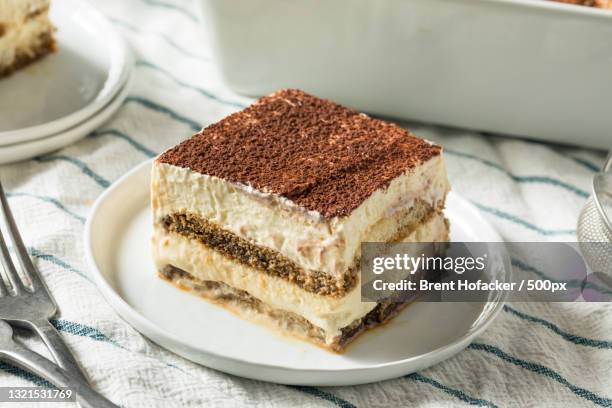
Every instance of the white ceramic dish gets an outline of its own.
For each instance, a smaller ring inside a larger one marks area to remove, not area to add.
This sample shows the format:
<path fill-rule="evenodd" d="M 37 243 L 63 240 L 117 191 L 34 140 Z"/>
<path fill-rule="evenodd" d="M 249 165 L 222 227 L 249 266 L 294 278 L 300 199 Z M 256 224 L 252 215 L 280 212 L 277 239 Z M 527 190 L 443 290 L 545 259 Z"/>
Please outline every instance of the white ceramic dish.
<path fill-rule="evenodd" d="M 83 138 L 109 119 L 122 105 L 129 92 L 131 83 L 131 78 L 129 78 L 123 87 L 111 102 L 91 117 L 73 127 L 50 136 L 22 143 L 4 146 L 0 146 L 0 164 L 11 163 L 41 155 L 63 147 Z"/>
<path fill-rule="evenodd" d="M 179 290 L 157 277 L 150 253 L 151 224 L 148 204 L 151 161 L 139 166 L 115 183 L 99 198 L 91 212 L 85 228 L 85 249 L 90 271 L 103 295 L 121 316 L 143 334 L 162 346 L 186 358 L 210 367 L 243 377 L 288 384 L 317 385 L 348 385 L 372 382 L 401 376 L 434 364 L 448 358 L 464 348 L 490 324 L 502 308 L 503 301 L 484 303 L 415 303 L 384 327 L 364 334 L 342 355 L 333 354 L 297 340 L 285 338 L 266 329 L 242 320 L 194 295 Z M 452 193 L 448 198 L 448 213 L 452 226 L 452 238 L 456 240 L 501 241 L 500 237 L 472 205 Z"/>
<path fill-rule="evenodd" d="M 572 144 L 609 148 L 611 142 L 612 70 L 612 12 L 542 0 L 260 0 L 197 0 L 214 51 L 215 59 L 229 86 L 235 91 L 250 95 L 263 95 L 282 87 L 296 87 L 370 113 L 381 115 Z"/>
<path fill-rule="evenodd" d="M 34 140 L 61 132 L 87 120 L 107 105 L 124 86 L 132 66 L 131 56 L 123 39 L 103 15 L 85 1 L 75 0 L 53 0 L 49 17 L 58 29 L 57 34 L 58 51 L 0 81 L 0 146 Z"/>

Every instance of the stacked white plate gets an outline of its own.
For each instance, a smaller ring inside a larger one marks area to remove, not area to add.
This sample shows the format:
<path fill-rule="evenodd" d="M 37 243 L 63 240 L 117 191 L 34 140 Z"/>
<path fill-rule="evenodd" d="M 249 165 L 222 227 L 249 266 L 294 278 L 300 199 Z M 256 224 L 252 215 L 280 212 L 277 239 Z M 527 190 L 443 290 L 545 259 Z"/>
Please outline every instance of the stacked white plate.
<path fill-rule="evenodd" d="M 37 156 L 58 149 L 86 136 L 110 118 L 121 105 L 128 93 L 133 62 L 126 43 L 113 26 L 103 15 L 86 2 L 75 0 L 54 0 L 49 15 L 57 30 L 58 51 L 6 78 L 0 79 L 0 165 Z"/>

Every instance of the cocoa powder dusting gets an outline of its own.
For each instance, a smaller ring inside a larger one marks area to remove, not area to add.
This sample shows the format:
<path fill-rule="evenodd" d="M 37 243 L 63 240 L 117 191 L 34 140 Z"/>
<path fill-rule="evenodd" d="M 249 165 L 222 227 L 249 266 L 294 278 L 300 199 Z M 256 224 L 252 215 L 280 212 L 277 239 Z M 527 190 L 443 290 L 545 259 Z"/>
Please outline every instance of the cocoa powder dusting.
<path fill-rule="evenodd" d="M 387 186 L 389 182 L 404 172 L 440 154 L 441 148 L 416 137 L 397 125 L 373 118 L 329 101 L 315 97 L 298 90 L 285 89 L 262 98 L 249 107 L 205 128 L 199 133 L 162 154 L 157 161 L 250 186 L 260 191 L 281 195 L 309 210 L 315 211 L 328 218 L 347 215 L 379 188 Z"/>

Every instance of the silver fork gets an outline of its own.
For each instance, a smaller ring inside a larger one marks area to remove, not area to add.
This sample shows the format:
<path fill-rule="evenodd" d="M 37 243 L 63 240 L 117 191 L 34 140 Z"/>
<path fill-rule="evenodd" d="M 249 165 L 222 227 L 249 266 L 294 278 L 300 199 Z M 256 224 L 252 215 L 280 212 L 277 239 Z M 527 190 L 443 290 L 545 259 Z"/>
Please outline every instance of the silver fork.
<path fill-rule="evenodd" d="M 59 367 L 49 360 L 37 353 L 26 348 L 13 340 L 13 332 L 9 324 L 4 321 L 0 320 L 0 358 L 8 361 L 13 364 L 36 374 L 46 379 L 58 387 L 63 387 L 68 388 L 74 392 L 76 399 L 83 408 L 117 408 L 117 406 L 95 391 L 79 376 L 77 376 L 73 373 Z"/>
<path fill-rule="evenodd" d="M 0 230 L 0 258 L 6 274 L 4 278 L 0 275 L 0 318 L 15 324 L 31 328 L 39 335 L 51 352 L 57 363 L 62 367 L 87 383 L 87 378 L 71 352 L 49 319 L 57 314 L 57 306 L 39 272 L 32 263 L 20 235 L 6 198 L 4 191 L 0 182 L 0 211 L 5 221 L 10 239 L 12 243 L 22 270 L 30 281 L 31 290 L 17 272 L 3 235 Z"/>

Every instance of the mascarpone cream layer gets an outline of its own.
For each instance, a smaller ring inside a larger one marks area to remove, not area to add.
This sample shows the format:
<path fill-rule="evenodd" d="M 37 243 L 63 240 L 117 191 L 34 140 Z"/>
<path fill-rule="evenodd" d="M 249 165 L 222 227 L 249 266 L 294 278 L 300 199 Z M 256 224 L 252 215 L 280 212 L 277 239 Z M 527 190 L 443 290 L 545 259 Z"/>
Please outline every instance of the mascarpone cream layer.
<path fill-rule="evenodd" d="M 50 0 L 0 0 L 0 23 L 12 23 L 10 22 L 21 23 L 30 14 L 49 7 Z"/>
<path fill-rule="evenodd" d="M 421 199 L 435 208 L 445 197 L 449 189 L 445 165 L 441 156 L 437 156 L 418 167 L 410 170 L 392 180 L 387 188 L 377 190 L 347 217 L 324 218 L 319 213 L 306 210 L 287 199 L 275 194 L 261 192 L 247 186 L 229 182 L 213 176 L 205 175 L 183 168 L 154 161 L 151 188 L 154 223 L 158 226 L 165 215 L 180 212 L 191 212 L 253 243 L 276 251 L 298 264 L 306 271 L 321 271 L 338 278 L 352 267 L 360 248 L 361 242 L 368 241 L 371 230 L 380 220 L 390 218 L 398 212 L 412 208 L 416 199 Z M 387 236 L 376 230 L 376 241 L 385 241 L 392 238 L 397 231 L 397 224 L 388 229 Z"/>
<path fill-rule="evenodd" d="M 372 302 L 361 302 L 360 282 L 348 293 L 340 298 L 319 295 L 309 292 L 286 280 L 246 266 L 223 255 L 198 242 L 178 234 L 166 231 L 161 225 L 155 225 L 153 237 L 153 258 L 159 271 L 167 265 L 172 265 L 188 272 L 198 279 L 222 282 L 234 288 L 243 290 L 274 308 L 298 314 L 325 331 L 328 342 L 340 334 L 340 329 L 365 315 L 377 305 Z M 405 237 L 403 241 L 410 242 L 418 238 L 424 242 L 444 241 L 448 239 L 448 228 L 443 215 L 437 214 Z"/>
<path fill-rule="evenodd" d="M 48 18 L 47 11 L 37 16 L 18 26 L 7 26 L 6 30 L 0 38 L 0 67 L 5 67 L 13 65 L 18 54 L 30 54 L 33 56 L 40 44 L 40 38 L 41 34 L 52 32 L 54 28 Z"/>

